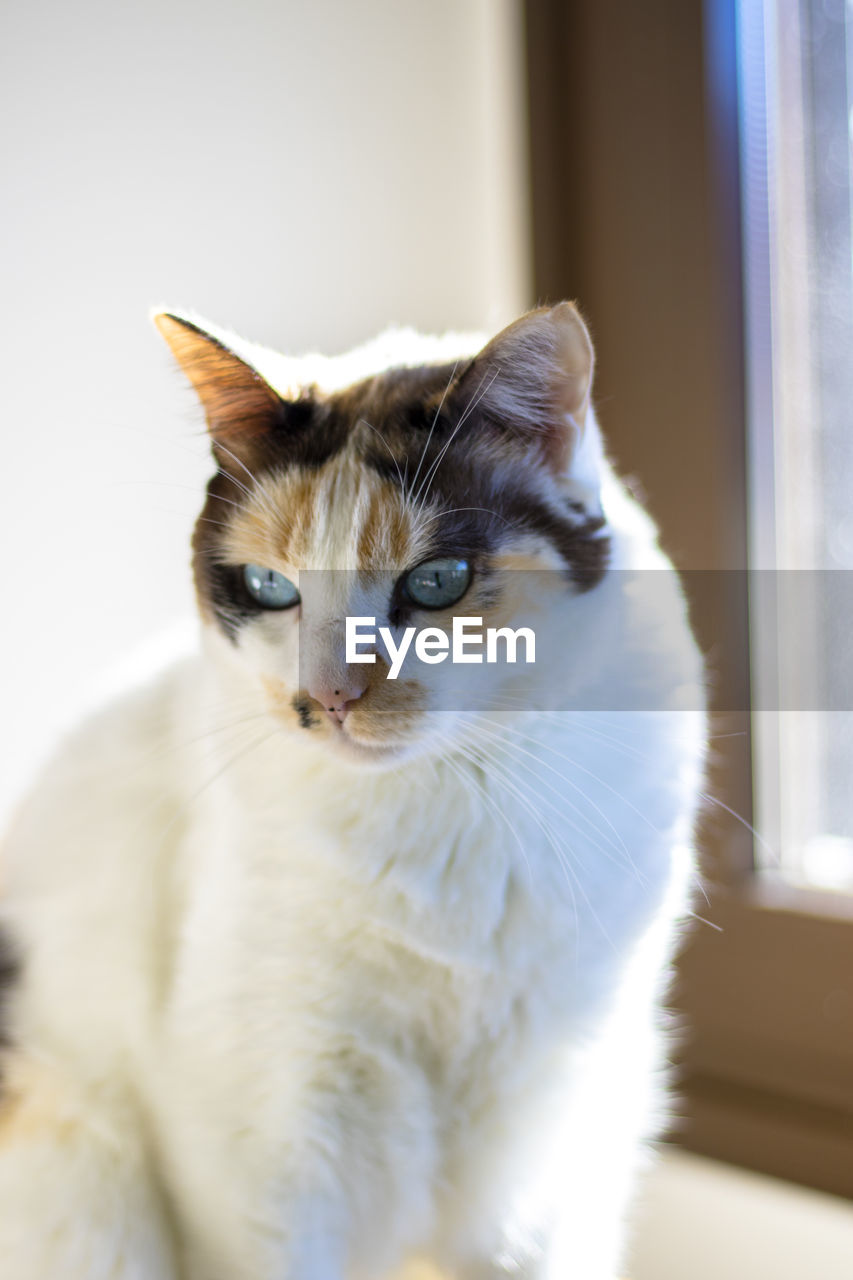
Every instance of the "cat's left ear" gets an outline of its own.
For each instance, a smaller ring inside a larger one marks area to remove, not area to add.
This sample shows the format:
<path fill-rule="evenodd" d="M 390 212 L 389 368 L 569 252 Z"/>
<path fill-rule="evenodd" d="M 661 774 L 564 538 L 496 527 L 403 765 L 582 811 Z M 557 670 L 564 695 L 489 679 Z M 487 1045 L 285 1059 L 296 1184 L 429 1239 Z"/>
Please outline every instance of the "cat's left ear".
<path fill-rule="evenodd" d="M 562 476 L 571 471 L 582 443 L 589 411 L 594 361 L 593 347 L 586 327 L 575 305 L 564 301 L 556 306 L 534 309 L 507 327 L 485 346 L 464 376 L 465 393 L 478 401 L 479 411 L 528 443 L 535 443 L 548 466 Z"/>
<path fill-rule="evenodd" d="M 151 317 L 201 400 L 214 446 L 221 443 L 226 450 L 238 450 L 270 432 L 282 418 L 283 402 L 254 366 L 249 355 L 238 354 L 234 347 L 239 341 L 178 313 L 158 310 Z"/>

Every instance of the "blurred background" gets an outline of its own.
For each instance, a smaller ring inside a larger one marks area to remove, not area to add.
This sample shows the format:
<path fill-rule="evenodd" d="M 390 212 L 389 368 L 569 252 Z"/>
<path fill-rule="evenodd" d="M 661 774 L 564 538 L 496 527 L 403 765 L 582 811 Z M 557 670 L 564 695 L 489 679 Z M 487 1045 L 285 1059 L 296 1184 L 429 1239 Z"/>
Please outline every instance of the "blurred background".
<path fill-rule="evenodd" d="M 630 1273 L 637 1280 L 853 1275 L 853 808 L 853 720 L 838 683 L 850 667 L 850 632 L 827 607 L 815 575 L 853 568 L 853 358 L 850 140 L 853 20 L 847 0 L 643 0 L 151 0 L 139 5 L 31 0 L 0 11 L 0 135 L 2 150 L 2 411 L 7 477 L 0 512 L 5 547 L 0 808 L 7 806 L 87 692 L 119 658 L 192 611 L 187 539 L 210 466 L 198 408 L 147 318 L 153 304 L 185 307 L 281 351 L 340 351 L 390 325 L 493 331 L 535 302 L 578 298 L 597 343 L 597 411 L 615 459 L 659 522 L 664 545 L 687 576 L 696 628 L 709 659 L 716 713 L 703 844 L 708 902 L 681 963 L 675 999 L 690 1028 L 679 1068 L 684 1116 L 644 1197 Z M 800 574 L 796 611 L 765 595 L 780 574 Z"/>

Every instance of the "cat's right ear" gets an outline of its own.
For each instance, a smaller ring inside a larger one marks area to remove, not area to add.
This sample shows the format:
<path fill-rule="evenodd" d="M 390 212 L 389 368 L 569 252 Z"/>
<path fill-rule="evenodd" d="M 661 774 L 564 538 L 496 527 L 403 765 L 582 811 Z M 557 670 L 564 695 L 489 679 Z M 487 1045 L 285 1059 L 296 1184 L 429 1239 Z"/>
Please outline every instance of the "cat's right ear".
<path fill-rule="evenodd" d="M 227 338 L 178 313 L 170 311 L 155 311 L 152 315 L 153 322 L 169 346 L 176 360 L 196 391 L 203 406 L 213 444 L 221 444 L 226 451 L 240 451 L 268 433 L 281 421 L 284 410 L 282 400 L 251 363 L 233 350 Z"/>

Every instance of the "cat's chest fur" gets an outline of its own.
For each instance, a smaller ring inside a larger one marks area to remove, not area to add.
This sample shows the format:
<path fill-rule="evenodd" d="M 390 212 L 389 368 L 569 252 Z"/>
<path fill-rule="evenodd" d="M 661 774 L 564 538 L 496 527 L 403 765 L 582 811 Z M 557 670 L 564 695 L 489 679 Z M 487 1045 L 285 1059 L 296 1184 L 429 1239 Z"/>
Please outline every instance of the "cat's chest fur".
<path fill-rule="evenodd" d="M 186 1045 L 220 1043 L 242 1046 L 227 1059 L 236 1071 L 291 1072 L 295 1028 L 304 1028 L 307 1059 L 352 1039 L 423 1070 L 436 1090 L 459 1090 L 491 1060 L 503 1072 L 501 1045 L 523 1046 L 531 1059 L 557 1041 L 580 1034 L 627 952 L 657 910 L 672 870 L 658 844 L 617 817 L 583 827 L 570 789 L 537 816 L 523 793 L 489 792 L 490 782 L 478 771 L 436 769 L 381 776 L 336 774 L 337 787 L 312 757 L 286 756 L 274 744 L 233 769 L 229 781 L 200 806 L 186 839 L 187 885 L 168 1004 L 173 1032 Z"/>
<path fill-rule="evenodd" d="M 381 1171 L 406 1165 L 424 1203 L 404 1213 L 410 1245 L 433 1231 L 441 1197 L 425 1189 L 465 1185 L 471 1152 L 489 1152 L 498 1131 L 518 1124 L 521 1144 L 532 1109 L 566 1082 L 566 1058 L 595 1036 L 610 1012 L 627 956 L 650 928 L 670 933 L 679 893 L 664 914 L 660 908 L 679 874 L 659 829 L 677 840 L 677 745 L 664 736 L 647 747 L 672 760 L 670 789 L 647 792 L 647 770 L 612 772 L 613 751 L 586 746 L 580 768 L 595 776 L 611 760 L 604 787 L 617 786 L 626 799 L 595 824 L 593 793 L 584 820 L 571 776 L 551 807 L 532 814 L 523 793 L 491 792 L 482 774 L 428 769 L 419 774 L 330 774 L 308 753 L 283 756 L 274 743 L 239 762 L 196 808 L 181 849 L 186 872 L 159 1042 L 160 1070 L 152 1073 L 152 1109 L 182 1212 L 190 1224 L 217 1204 L 218 1250 L 240 1249 L 247 1206 L 268 1196 L 292 1161 L 309 1170 L 331 1149 L 336 1169 L 346 1169 L 356 1149 Z M 556 738 L 570 757 L 585 745 L 562 730 Z M 388 1213 L 402 1191 L 388 1172 Z"/>
<path fill-rule="evenodd" d="M 173 996 L 185 1028 L 189 1006 L 226 1018 L 256 1016 L 274 1042 L 276 1006 L 287 1050 L 293 1020 L 304 1017 L 332 1036 L 356 1033 L 382 1042 L 414 1062 L 432 1058 L 440 1075 L 440 1059 L 465 1057 L 480 1038 L 507 1020 L 515 997 L 546 969 L 556 947 L 569 942 L 571 899 L 568 887 L 561 904 L 542 886 L 533 887 L 523 858 L 537 857 L 535 837 L 521 850 L 505 819 L 470 807 L 464 784 L 451 775 L 449 789 L 436 779 L 432 796 L 410 782 L 391 787 L 362 782 L 349 794 L 325 794 L 323 779 L 296 774 L 281 785 L 275 798 L 258 799 L 257 762 L 251 779 L 234 778 L 239 800 L 224 788 L 189 835 L 186 853 L 193 869 L 176 961 Z"/>

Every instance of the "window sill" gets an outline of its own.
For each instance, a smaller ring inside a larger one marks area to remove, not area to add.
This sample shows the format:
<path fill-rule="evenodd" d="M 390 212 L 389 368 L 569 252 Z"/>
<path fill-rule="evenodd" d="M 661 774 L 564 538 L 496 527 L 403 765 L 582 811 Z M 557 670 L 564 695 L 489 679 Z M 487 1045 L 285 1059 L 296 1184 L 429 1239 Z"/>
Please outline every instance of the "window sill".
<path fill-rule="evenodd" d="M 824 1280 L 849 1280 L 853 1243 L 853 1206 L 845 1201 L 679 1151 L 667 1151 L 660 1164 L 648 1177 L 636 1222 L 634 1246 L 625 1273 L 632 1280 L 753 1280 L 803 1280 L 803 1276 L 818 1275 Z"/>

